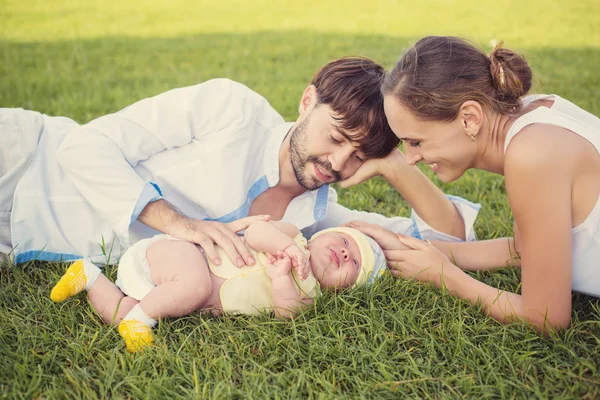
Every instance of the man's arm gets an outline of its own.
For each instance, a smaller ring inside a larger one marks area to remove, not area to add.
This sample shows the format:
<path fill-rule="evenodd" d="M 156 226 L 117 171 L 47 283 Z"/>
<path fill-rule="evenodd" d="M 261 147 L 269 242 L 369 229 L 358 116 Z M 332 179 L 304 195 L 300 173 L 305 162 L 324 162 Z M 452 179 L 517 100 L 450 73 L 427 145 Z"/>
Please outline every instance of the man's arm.
<path fill-rule="evenodd" d="M 109 223 L 125 246 L 129 246 L 129 226 L 137 219 L 155 229 L 202 245 L 214 261 L 213 241 L 221 246 L 235 264 L 240 254 L 247 261 L 249 257 L 240 239 L 224 230 L 225 224 L 194 221 L 181 215 L 162 199 L 162 194 L 158 186 L 142 178 L 134 169 L 139 163 L 160 153 L 200 141 L 209 136 L 223 131 L 232 122 L 227 113 L 235 103 L 243 101 L 243 95 L 238 94 L 240 85 L 228 80 L 218 79 L 193 86 L 171 90 L 151 98 L 143 99 L 119 112 L 98 118 L 76 129 L 66 136 L 58 150 L 58 159 L 65 173 L 77 189 L 98 215 Z"/>
<path fill-rule="evenodd" d="M 150 227 L 178 238 L 198 244 L 204 249 L 207 255 L 215 265 L 220 265 L 221 261 L 215 248 L 215 243 L 220 246 L 234 264 L 240 267 L 245 265 L 253 265 L 255 261 L 241 239 L 236 233 L 245 229 L 254 222 L 266 222 L 270 216 L 259 215 L 239 219 L 226 224 L 214 221 L 206 221 L 187 218 L 176 211 L 163 199 L 148 204 L 139 216 L 138 220 Z"/>

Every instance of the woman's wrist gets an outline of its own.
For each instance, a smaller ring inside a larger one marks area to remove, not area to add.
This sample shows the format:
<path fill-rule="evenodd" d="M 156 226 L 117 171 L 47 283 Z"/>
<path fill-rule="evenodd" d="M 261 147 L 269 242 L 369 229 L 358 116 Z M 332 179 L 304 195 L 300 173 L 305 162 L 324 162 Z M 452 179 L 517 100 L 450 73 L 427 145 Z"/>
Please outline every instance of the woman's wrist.
<path fill-rule="evenodd" d="M 405 155 L 398 149 L 396 149 L 385 158 L 385 162 L 382 162 L 379 168 L 379 173 L 387 180 L 391 182 L 403 176 L 408 172 L 410 172 L 413 167 L 408 164 L 406 160 Z"/>

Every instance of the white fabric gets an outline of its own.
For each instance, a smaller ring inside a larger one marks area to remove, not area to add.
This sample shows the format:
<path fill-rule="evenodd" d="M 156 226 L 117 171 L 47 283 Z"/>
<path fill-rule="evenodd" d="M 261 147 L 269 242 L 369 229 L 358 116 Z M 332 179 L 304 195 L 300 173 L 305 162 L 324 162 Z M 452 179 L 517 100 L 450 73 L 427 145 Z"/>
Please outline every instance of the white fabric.
<path fill-rule="evenodd" d="M 117 276 L 115 283 L 124 294 L 141 301 L 155 286 L 151 276 L 150 268 L 146 256 L 148 247 L 153 243 L 162 240 L 180 240 L 168 235 L 157 235 L 157 236 L 139 241 L 127 250 L 123 255 L 118 265 Z"/>
<path fill-rule="evenodd" d="M 543 123 L 563 127 L 579 135 L 589 141 L 600 154 L 600 119 L 557 95 L 535 95 L 526 97 L 524 103 L 528 104 L 533 101 L 541 99 L 554 100 L 552 107 L 539 107 L 517 119 L 510 128 L 504 144 L 505 153 L 512 138 L 526 126 L 536 123 Z M 600 196 L 593 209 L 584 221 L 572 229 L 572 290 L 600 297 Z"/>
<path fill-rule="evenodd" d="M 20 109 L 14 109 L 0 108 L 0 189 L 0 235 L 0 253 L 9 254 L 12 250 L 12 244 L 10 224 L 10 219 L 12 208 L 14 191 L 19 181 L 29 166 L 43 129 L 43 115 L 37 112 Z"/>
<path fill-rule="evenodd" d="M 136 304 L 127 314 L 123 319 L 124 321 L 131 320 L 139 321 L 152 328 L 155 327 L 158 321 L 150 317 L 144 312 L 139 304 Z"/>
<path fill-rule="evenodd" d="M 252 201 L 265 190 L 277 184 L 279 177 L 279 153 L 282 142 L 293 124 L 285 122 L 263 97 L 241 84 L 225 79 L 215 79 L 198 85 L 172 90 L 138 102 L 116 113 L 104 116 L 81 126 L 66 118 L 44 116 L 44 127 L 40 142 L 29 167 L 15 189 L 11 226 L 17 263 L 37 259 L 53 261 L 90 257 L 96 264 L 114 262 L 131 244 L 159 233 L 135 220 L 148 203 L 163 197 L 187 217 L 227 222 L 247 216 Z M 382 224 L 398 232 L 428 239 L 444 238 L 454 240 L 432 229 L 415 215 L 411 219 L 398 217 L 388 219 L 379 215 L 349 210 L 337 203 L 337 193 L 326 185 L 315 191 L 309 191 L 293 199 L 286 210 L 283 220 L 310 231 L 337 225 L 352 219 L 360 219 Z M 478 205 L 453 199 L 465 219 L 469 240 L 474 238 L 472 223 L 479 209 Z"/>

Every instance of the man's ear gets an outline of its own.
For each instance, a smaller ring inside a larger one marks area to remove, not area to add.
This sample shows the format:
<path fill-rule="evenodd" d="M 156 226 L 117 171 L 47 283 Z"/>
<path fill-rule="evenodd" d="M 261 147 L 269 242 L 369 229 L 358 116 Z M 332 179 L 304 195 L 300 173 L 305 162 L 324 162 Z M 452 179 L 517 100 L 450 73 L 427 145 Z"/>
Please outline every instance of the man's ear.
<path fill-rule="evenodd" d="M 317 91 L 315 85 L 309 85 L 304 91 L 300 102 L 298 111 L 300 116 L 302 116 L 317 103 Z"/>
<path fill-rule="evenodd" d="M 482 124 L 483 124 L 484 114 L 482 107 L 477 101 L 470 100 L 463 103 L 460 108 L 458 117 L 463 128 L 466 134 L 473 140 L 477 135 L 480 131 Z"/>

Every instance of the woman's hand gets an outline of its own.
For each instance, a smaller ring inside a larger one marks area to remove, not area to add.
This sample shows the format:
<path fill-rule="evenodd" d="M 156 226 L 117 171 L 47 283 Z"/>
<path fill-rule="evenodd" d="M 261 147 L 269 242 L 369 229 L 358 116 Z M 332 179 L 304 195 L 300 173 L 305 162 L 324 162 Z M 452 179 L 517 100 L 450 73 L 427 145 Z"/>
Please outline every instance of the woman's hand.
<path fill-rule="evenodd" d="M 390 172 L 394 171 L 395 169 L 399 168 L 400 164 L 406 164 L 405 155 L 397 148 L 384 158 L 376 159 L 369 159 L 362 164 L 355 174 L 341 181 L 340 182 L 341 187 L 346 188 L 358 184 L 376 176 L 382 175 L 387 178 Z"/>
<path fill-rule="evenodd" d="M 356 229 L 372 238 L 380 245 L 383 250 L 405 250 L 409 248 L 400 241 L 397 234 L 388 229 L 375 224 L 355 220 L 342 224 L 344 226 Z"/>
<path fill-rule="evenodd" d="M 459 269 L 444 254 L 428 242 L 403 235 L 398 235 L 398 240 L 408 249 L 404 250 L 384 250 L 385 255 L 388 267 L 393 275 L 409 279 L 414 278 L 424 282 L 431 282 L 440 288 L 444 279 L 444 274 L 453 269 Z"/>

